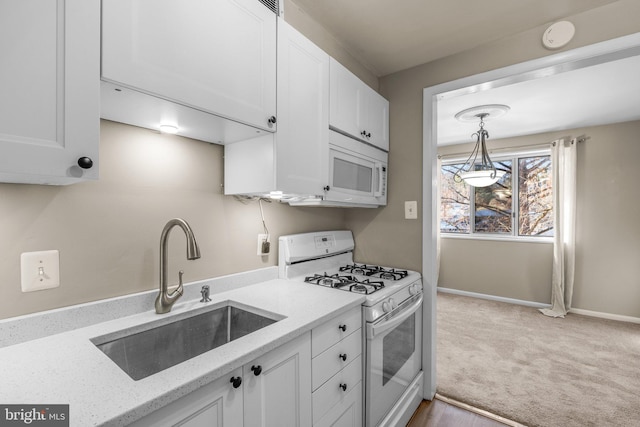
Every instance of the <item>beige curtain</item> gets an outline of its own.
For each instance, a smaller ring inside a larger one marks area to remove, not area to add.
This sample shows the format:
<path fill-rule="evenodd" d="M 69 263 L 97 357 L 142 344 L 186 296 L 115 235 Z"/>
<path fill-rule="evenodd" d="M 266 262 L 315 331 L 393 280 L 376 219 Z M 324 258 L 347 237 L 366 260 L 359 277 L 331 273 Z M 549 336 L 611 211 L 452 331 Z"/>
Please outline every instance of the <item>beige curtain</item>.
<path fill-rule="evenodd" d="M 555 141 L 552 145 L 552 159 L 554 195 L 554 241 L 552 279 L 552 295 L 551 308 L 539 310 L 544 314 L 553 317 L 563 317 L 570 311 L 573 292 L 575 265 L 575 229 L 577 140 L 573 139 L 567 143 L 563 140 Z"/>

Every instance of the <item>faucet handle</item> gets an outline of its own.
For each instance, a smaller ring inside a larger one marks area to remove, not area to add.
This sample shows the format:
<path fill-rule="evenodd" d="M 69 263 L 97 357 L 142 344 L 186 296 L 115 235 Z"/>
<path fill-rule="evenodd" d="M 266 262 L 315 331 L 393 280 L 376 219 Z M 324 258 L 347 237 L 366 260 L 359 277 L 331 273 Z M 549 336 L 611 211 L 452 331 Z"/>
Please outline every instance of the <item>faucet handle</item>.
<path fill-rule="evenodd" d="M 209 299 L 210 289 L 208 285 L 203 285 L 201 289 L 202 300 L 201 298 L 200 302 L 209 302 L 211 301 L 210 297 Z"/>

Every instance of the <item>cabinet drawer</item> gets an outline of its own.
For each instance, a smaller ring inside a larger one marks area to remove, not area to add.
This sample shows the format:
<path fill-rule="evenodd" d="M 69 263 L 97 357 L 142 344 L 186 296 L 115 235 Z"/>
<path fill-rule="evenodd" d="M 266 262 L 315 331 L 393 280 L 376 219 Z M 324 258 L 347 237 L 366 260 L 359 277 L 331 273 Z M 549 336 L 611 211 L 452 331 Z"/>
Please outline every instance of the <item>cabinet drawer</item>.
<path fill-rule="evenodd" d="M 361 354 L 362 342 L 362 329 L 358 329 L 350 335 L 325 351 L 312 360 L 312 378 L 313 390 L 315 390 L 323 384 L 330 378 Z"/>
<path fill-rule="evenodd" d="M 315 427 L 362 427 L 363 423 L 362 402 L 363 402 L 362 387 L 362 382 L 360 382 L 348 392 L 336 405 L 329 409 L 327 413 L 313 426 Z"/>
<path fill-rule="evenodd" d="M 313 422 L 315 423 L 322 418 L 324 414 L 341 401 L 351 389 L 356 387 L 361 382 L 362 376 L 362 361 L 361 356 L 358 356 L 342 370 L 332 377 L 323 385 L 313 393 Z M 341 385 L 346 385 L 346 390 L 341 389 Z"/>
<path fill-rule="evenodd" d="M 361 328 L 362 324 L 361 311 L 361 307 L 355 307 L 349 311 L 335 317 L 326 322 L 325 324 L 313 329 L 312 334 L 312 357 L 315 357 L 326 350 L 330 347 L 349 335 L 354 331 Z"/>

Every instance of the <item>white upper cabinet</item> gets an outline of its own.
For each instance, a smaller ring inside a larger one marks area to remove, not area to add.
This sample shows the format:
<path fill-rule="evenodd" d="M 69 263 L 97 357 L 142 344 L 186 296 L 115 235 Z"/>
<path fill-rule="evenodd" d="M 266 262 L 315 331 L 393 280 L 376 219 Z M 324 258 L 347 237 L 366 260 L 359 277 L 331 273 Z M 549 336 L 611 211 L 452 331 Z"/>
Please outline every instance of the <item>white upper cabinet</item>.
<path fill-rule="evenodd" d="M 0 100 L 0 182 L 47 184 L 67 184 L 87 179 L 98 179 L 99 116 L 100 112 L 99 90 L 100 0 L 22 0 L 18 1 L 2 0 L 0 4 Z"/>
<path fill-rule="evenodd" d="M 277 135 L 276 153 L 278 165 L 276 173 L 276 181 L 279 188 L 287 192 L 301 194 L 321 194 L 328 178 L 329 88 L 329 55 L 284 21 L 280 21 L 278 45 L 278 115 L 280 126 Z"/>
<path fill-rule="evenodd" d="M 309 195 L 323 194 L 323 188 L 328 182 L 329 85 L 329 55 L 284 21 L 280 19 L 278 27 L 278 130 L 276 134 L 225 145 L 225 194 L 268 194 L 273 191 L 296 194 Z"/>
<path fill-rule="evenodd" d="M 389 105 L 388 101 L 372 89 L 337 61 L 331 57 L 330 68 L 330 127 L 338 131 L 387 151 L 389 150 Z"/>
<path fill-rule="evenodd" d="M 162 115 L 155 118 L 155 127 L 162 121 L 175 122 L 190 108 L 196 114 L 211 114 L 272 132 L 276 131 L 276 36 L 277 14 L 259 0 L 102 0 L 102 79 L 112 85 L 103 85 L 103 92 L 120 88 L 120 93 L 110 93 L 103 105 L 103 117 L 151 127 L 153 119 L 141 113 L 139 119 L 118 117 L 118 109 L 130 102 L 144 104 L 144 94 L 173 102 L 177 107 L 167 108 L 148 100 L 150 107 Z M 225 143 L 225 129 L 211 141 Z M 124 99 L 119 105 L 116 100 L 120 94 Z M 197 118 L 192 120 L 194 126 L 200 125 Z M 175 123 L 178 128 L 187 127 L 181 123 Z M 129 111 L 129 115 L 135 115 L 136 111 Z"/>

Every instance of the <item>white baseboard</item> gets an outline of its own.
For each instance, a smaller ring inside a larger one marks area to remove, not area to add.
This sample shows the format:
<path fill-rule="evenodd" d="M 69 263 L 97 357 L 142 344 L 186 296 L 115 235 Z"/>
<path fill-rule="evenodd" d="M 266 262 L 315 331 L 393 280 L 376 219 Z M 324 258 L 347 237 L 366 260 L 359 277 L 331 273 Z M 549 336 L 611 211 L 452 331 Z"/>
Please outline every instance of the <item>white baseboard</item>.
<path fill-rule="evenodd" d="M 548 308 L 552 305 L 536 302 L 516 299 L 497 296 L 453 289 L 451 288 L 445 288 L 439 287 L 436 289 L 440 292 L 453 294 L 483 299 L 496 301 L 525 306 L 536 308 Z"/>
<path fill-rule="evenodd" d="M 537 302 L 509 298 L 460 290 L 449 288 L 437 287 L 438 292 L 448 293 L 458 295 L 496 301 L 532 307 L 535 308 L 547 308 L 551 307 L 551 304 L 545 304 Z M 631 316 L 621 315 L 594 311 L 576 308 L 571 308 L 568 312 L 575 314 L 611 320 L 627 322 L 636 324 L 640 324 L 640 318 Z"/>
<path fill-rule="evenodd" d="M 640 318 L 631 316 L 622 315 L 599 312 L 588 310 L 572 308 L 568 311 L 571 313 L 587 316 L 595 317 L 600 318 L 611 320 L 627 322 L 636 324 L 640 324 Z"/>

